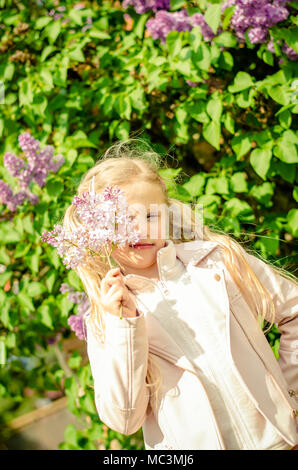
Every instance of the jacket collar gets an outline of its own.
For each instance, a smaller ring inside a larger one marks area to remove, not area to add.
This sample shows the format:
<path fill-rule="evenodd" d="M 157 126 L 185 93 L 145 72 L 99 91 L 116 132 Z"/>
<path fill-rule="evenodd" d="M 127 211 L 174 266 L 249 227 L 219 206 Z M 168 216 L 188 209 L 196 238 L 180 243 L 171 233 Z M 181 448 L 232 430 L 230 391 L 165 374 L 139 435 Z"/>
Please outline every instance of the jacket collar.
<path fill-rule="evenodd" d="M 199 239 L 197 240 L 175 244 L 172 240 L 167 239 L 164 247 L 160 248 L 157 253 L 157 262 L 160 278 L 169 279 L 176 276 L 177 272 L 182 271 L 181 261 L 186 268 L 189 263 L 195 265 L 199 263 L 206 256 L 217 247 L 217 243 Z M 129 274 L 123 277 L 126 285 L 133 290 L 136 290 L 152 286 L 155 281 L 144 276 L 133 274 Z"/>

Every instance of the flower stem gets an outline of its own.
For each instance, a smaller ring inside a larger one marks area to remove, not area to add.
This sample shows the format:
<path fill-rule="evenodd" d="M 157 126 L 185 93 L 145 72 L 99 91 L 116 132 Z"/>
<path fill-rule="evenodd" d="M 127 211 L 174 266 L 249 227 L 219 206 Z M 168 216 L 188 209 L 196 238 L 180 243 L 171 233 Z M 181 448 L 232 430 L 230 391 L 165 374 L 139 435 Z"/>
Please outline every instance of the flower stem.
<path fill-rule="evenodd" d="M 113 250 L 114 246 L 113 245 L 110 253 L 110 254 L 109 254 L 105 245 L 104 244 L 104 248 L 106 255 L 107 260 L 111 269 L 113 268 L 113 266 L 111 262 L 110 257 L 111 254 Z M 122 314 L 123 308 L 122 302 L 121 301 L 120 308 L 120 317 L 118 318 L 122 319 L 123 318 Z M 96 255 L 99 254 L 95 252 L 89 248 L 88 251 L 92 254 Z M 70 244 L 77 247 L 78 246 L 74 243 L 70 241 Z M 121 269 L 121 266 L 120 267 Z"/>
<path fill-rule="evenodd" d="M 110 256 L 111 252 L 110 255 L 107 251 L 107 249 L 105 245 L 104 248 L 108 261 L 110 268 L 112 268 L 113 267 L 111 263 Z M 120 308 L 120 314 L 119 318 L 121 319 L 123 318 L 122 314 L 123 308 L 122 302 L 121 301 Z"/>

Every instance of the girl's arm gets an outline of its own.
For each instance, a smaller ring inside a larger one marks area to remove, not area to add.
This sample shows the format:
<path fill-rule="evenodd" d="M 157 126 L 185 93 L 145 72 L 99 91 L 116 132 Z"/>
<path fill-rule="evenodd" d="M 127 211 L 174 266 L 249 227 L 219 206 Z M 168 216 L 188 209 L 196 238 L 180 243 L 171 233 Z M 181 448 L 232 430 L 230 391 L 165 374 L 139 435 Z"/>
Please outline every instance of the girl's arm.
<path fill-rule="evenodd" d="M 270 267 L 264 262 L 258 258 L 245 252 L 244 256 L 261 282 L 271 295 L 276 309 L 276 323 L 281 334 L 279 352 L 279 358 L 278 362 L 281 368 L 286 381 L 289 387 L 290 394 L 294 393 L 298 404 L 298 288 L 295 283 L 272 271 Z M 264 318 L 268 321 L 270 319 Z"/>
<path fill-rule="evenodd" d="M 95 338 L 87 321 L 87 350 L 94 382 L 95 403 L 100 419 L 110 428 L 122 434 L 129 435 L 135 433 L 142 425 L 145 419 L 149 400 L 149 389 L 145 386 L 146 380 L 148 357 L 148 340 L 145 319 L 143 314 L 136 317 L 125 317 L 121 318 L 106 312 L 105 316 L 106 326 L 106 342 L 102 346 Z"/>

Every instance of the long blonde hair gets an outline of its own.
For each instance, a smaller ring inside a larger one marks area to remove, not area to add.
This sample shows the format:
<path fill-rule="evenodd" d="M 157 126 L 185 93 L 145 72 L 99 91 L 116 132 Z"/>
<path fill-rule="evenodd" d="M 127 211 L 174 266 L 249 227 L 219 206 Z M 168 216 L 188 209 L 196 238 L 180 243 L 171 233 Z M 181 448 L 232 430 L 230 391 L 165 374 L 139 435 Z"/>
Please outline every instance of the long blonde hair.
<path fill-rule="evenodd" d="M 83 177 L 76 192 L 79 196 L 88 191 L 93 175 L 95 192 L 101 193 L 107 185 L 117 185 L 121 188 L 129 182 L 132 186 L 135 181 L 142 181 L 158 186 L 164 192 L 165 202 L 168 206 L 177 205 L 184 217 L 188 214 L 189 220 L 183 222 L 183 226 L 189 226 L 192 234 L 190 238 L 183 231 L 180 238 L 172 238 L 175 230 L 173 217 L 169 217 L 169 237 L 175 243 L 190 241 L 197 237 L 196 217 L 193 209 L 189 209 L 189 204 L 185 204 L 179 200 L 169 197 L 167 191 L 160 178 L 159 172 L 162 168 L 162 157 L 145 142 L 140 139 L 129 139 L 125 141 L 119 141 L 112 145 L 97 162 Z M 270 318 L 270 329 L 275 319 L 275 307 L 269 292 L 265 288 L 255 274 L 243 255 L 243 250 L 247 251 L 241 244 L 226 233 L 217 229 L 203 226 L 202 239 L 215 242 L 222 247 L 223 251 L 224 262 L 236 284 L 243 294 L 256 318 Z M 96 256 L 87 260 L 88 264 L 84 266 L 80 265 L 74 269 L 80 278 L 90 303 L 90 307 L 86 316 L 95 336 L 100 342 L 104 343 L 105 322 L 100 307 L 100 285 L 101 281 L 111 267 L 99 257 Z M 162 377 L 159 368 L 153 356 L 149 351 L 146 381 L 146 386 L 157 392 L 160 387 Z M 80 226 L 80 221 L 76 213 L 76 205 L 70 205 L 66 210 L 63 221 L 63 226 L 66 231 L 71 231 Z M 282 268 L 271 265 L 267 260 L 263 260 L 277 273 L 298 284 L 294 276 Z M 175 186 L 175 182 L 171 178 L 170 184 Z M 163 180 L 167 182 L 167 178 L 163 176 Z M 152 394 L 152 398 L 156 398 L 156 394 Z M 250 250 L 250 254 L 256 254 Z"/>

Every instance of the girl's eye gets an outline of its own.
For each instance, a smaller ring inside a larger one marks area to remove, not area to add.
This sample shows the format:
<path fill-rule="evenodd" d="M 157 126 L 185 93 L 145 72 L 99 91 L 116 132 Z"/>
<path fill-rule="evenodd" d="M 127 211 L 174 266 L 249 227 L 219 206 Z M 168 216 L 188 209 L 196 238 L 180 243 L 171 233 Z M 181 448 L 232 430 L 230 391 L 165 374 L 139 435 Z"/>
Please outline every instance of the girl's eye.
<path fill-rule="evenodd" d="M 147 220 L 149 218 L 151 219 L 159 217 L 159 215 L 157 214 L 148 214 L 147 216 Z M 129 215 L 128 218 L 130 222 L 134 220 L 135 218 L 135 216 L 131 215 Z"/>

